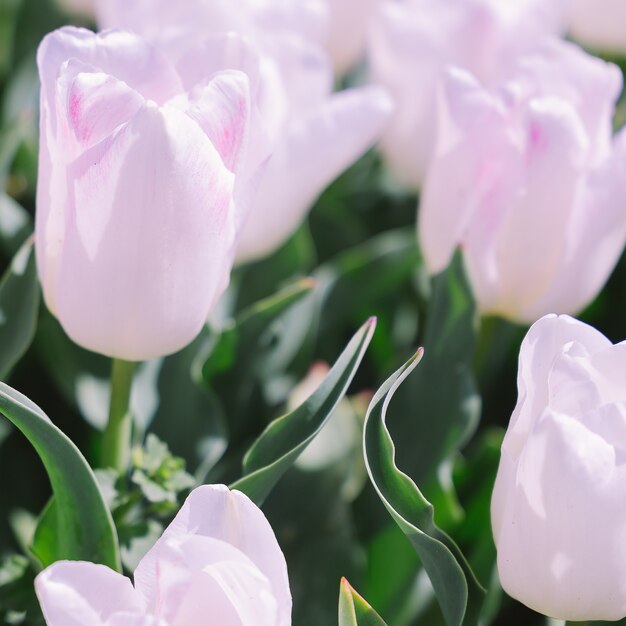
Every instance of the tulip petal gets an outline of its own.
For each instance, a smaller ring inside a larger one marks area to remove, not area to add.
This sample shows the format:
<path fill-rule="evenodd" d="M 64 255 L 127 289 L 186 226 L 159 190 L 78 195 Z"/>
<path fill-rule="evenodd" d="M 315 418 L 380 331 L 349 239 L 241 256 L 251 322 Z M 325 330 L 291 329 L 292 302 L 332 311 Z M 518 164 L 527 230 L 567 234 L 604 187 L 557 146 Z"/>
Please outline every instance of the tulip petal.
<path fill-rule="evenodd" d="M 536 96 L 555 96 L 567 101 L 574 106 L 585 127 L 586 133 L 590 138 L 595 159 L 603 159 L 610 151 L 612 131 L 612 119 L 616 103 L 622 90 L 623 80 L 622 73 L 618 67 L 599 58 L 588 54 L 576 45 L 558 40 L 548 40 L 536 48 L 532 54 L 525 55 L 518 61 L 519 80 L 529 82 Z"/>
<path fill-rule="evenodd" d="M 135 572 L 135 587 L 146 599 L 149 606 L 155 606 L 159 585 L 159 556 L 165 543 L 179 542 L 183 543 L 188 540 L 190 535 L 197 535 L 230 545 L 252 562 L 269 582 L 272 594 L 277 604 L 276 626 L 288 626 L 291 622 L 291 598 L 285 560 L 271 528 L 263 514 L 245 495 L 222 486 L 211 485 L 197 488 L 187 499 L 177 516 L 164 533 L 162 537 L 141 562 Z"/>
<path fill-rule="evenodd" d="M 133 91 L 145 98 L 161 101 L 169 100 L 180 88 L 180 82 L 174 71 L 156 51 L 137 35 L 115 31 L 95 34 L 85 29 L 65 27 L 47 35 L 39 46 L 37 60 L 41 85 L 41 110 L 38 184 L 37 188 L 36 243 L 37 263 L 47 304 L 56 313 L 55 295 L 60 251 L 64 239 L 65 213 L 68 204 L 67 189 L 67 164 L 76 157 L 82 145 L 69 138 L 68 112 L 74 115 L 75 130 L 83 129 L 77 134 L 85 140 L 85 130 L 90 129 L 89 146 L 101 139 L 106 128 L 110 128 L 137 109 L 137 98 Z M 91 86 L 85 77 L 77 80 L 77 75 L 82 71 L 115 75 L 116 79 L 100 85 L 101 89 L 92 81 Z M 112 107 L 113 95 L 123 93 L 123 104 Z M 76 104 L 84 102 L 95 98 L 86 111 Z"/>
<path fill-rule="evenodd" d="M 260 70 L 259 53 L 256 47 L 247 39 L 233 32 L 229 32 L 207 37 L 199 43 L 194 45 L 176 64 L 176 68 L 183 83 L 185 90 L 191 91 L 198 86 L 202 86 L 207 83 L 207 78 L 225 70 L 237 70 L 243 72 L 248 78 L 250 85 L 250 91 L 254 93 L 258 87 Z"/>
<path fill-rule="evenodd" d="M 603 335 L 593 328 L 566 315 L 559 316 L 547 315 L 533 325 L 526 336 L 520 349 L 518 379 L 518 399 L 503 445 L 503 450 L 507 450 L 513 460 L 516 461 L 536 421 L 548 402 L 549 396 L 548 380 L 550 371 L 556 359 L 562 351 L 564 345 L 574 342 L 581 345 L 590 355 L 611 347 L 611 342 Z"/>
<path fill-rule="evenodd" d="M 234 192 L 237 228 L 244 222 L 248 215 L 267 161 L 272 149 L 272 138 L 283 123 L 286 113 L 280 78 L 274 70 L 273 64 L 263 63 L 262 68 L 259 53 L 250 41 L 232 33 L 207 38 L 184 55 L 177 67 L 186 88 L 196 93 L 208 74 L 214 77 L 210 87 L 200 92 L 206 97 L 201 96 L 189 114 L 199 121 L 222 155 L 226 164 L 236 175 Z M 220 147 L 223 141 L 219 117 L 222 122 L 230 118 L 234 121 L 239 136 L 237 152 L 231 157 Z M 220 88 L 231 97 L 222 98 L 224 101 L 221 114 L 215 121 L 214 128 L 205 128 L 204 118 L 213 117 L 215 103 L 207 97 Z M 240 118 L 243 107 L 248 111 L 249 122 Z M 247 77 L 248 85 L 242 85 L 241 74 Z M 207 105 L 203 109 L 203 100 Z"/>
<path fill-rule="evenodd" d="M 143 615 L 121 612 L 112 617 L 108 622 L 106 626 L 170 626 L 164 621 L 149 615 Z"/>
<path fill-rule="evenodd" d="M 146 101 L 138 93 L 130 88 L 126 83 L 104 73 L 83 71 L 76 73 L 67 92 L 67 116 L 70 127 L 82 149 L 90 147 L 103 140 L 111 134 L 120 126 L 130 120 Z M 75 73 L 70 69 L 69 74 Z"/>
<path fill-rule="evenodd" d="M 589 145 L 580 117 L 568 102 L 557 98 L 547 97 L 531 101 L 525 122 L 525 162 L 523 168 L 524 185 L 519 188 L 519 200 L 510 208 L 497 236 L 498 241 L 499 293 L 494 301 L 487 301 L 479 296 L 482 310 L 501 314 L 515 319 L 533 321 L 550 310 L 542 307 L 542 300 L 553 286 L 565 242 L 563 231 L 580 191 Z M 532 233 L 532 237 L 520 237 L 521 232 Z M 480 249 L 476 246 L 472 251 L 480 256 Z M 561 309 L 557 312 L 571 312 Z"/>
<path fill-rule="evenodd" d="M 275 65 L 281 81 L 291 116 L 300 119 L 316 113 L 323 107 L 332 93 L 334 76 L 332 65 L 329 58 L 321 48 L 304 39 L 296 38 L 289 34 L 277 34 L 264 43 L 263 50 L 266 63 Z M 264 116 L 272 115 L 267 105 L 271 103 L 273 99 L 265 95 L 266 104 L 262 109 Z"/>
<path fill-rule="evenodd" d="M 610 275 L 621 255 L 626 241 L 626 216 L 623 205 L 623 199 L 626 195 L 626 130 L 622 130 L 615 139 L 613 153 L 597 168 L 586 177 L 584 189 L 578 197 L 570 218 L 565 227 L 567 231 L 566 241 L 557 272 L 559 279 L 553 284 L 540 303 L 543 310 L 580 311 L 595 297 Z"/>
<path fill-rule="evenodd" d="M 233 215 L 230 208 L 233 178 L 223 165 L 219 154 L 198 126 L 184 114 L 172 108 L 160 109 L 148 102 L 120 132 L 86 152 L 71 165 L 68 178 L 73 181 L 56 295 L 58 318 L 70 337 L 80 345 L 100 353 L 128 360 L 148 360 L 180 349 L 192 340 L 201 329 L 211 307 L 227 284 L 228 262 L 234 237 Z"/>
<path fill-rule="evenodd" d="M 296 33 L 303 39 L 321 44 L 326 41 L 328 34 L 328 10 L 325 3 L 318 0 L 299 0 L 295 2 L 291 0 L 263 0 L 265 1 L 248 3 L 254 9 L 256 26 L 262 31 L 276 29 L 288 33 Z"/>
<path fill-rule="evenodd" d="M 461 70 L 451 69 L 445 75 L 441 95 L 436 153 L 425 181 L 418 217 L 418 229 L 420 242 L 430 273 L 438 273 L 447 267 L 457 246 L 464 243 L 469 223 L 475 223 L 472 236 L 483 253 L 481 260 L 486 270 L 480 273 L 473 265 L 476 261 L 469 252 L 466 258 L 471 274 L 484 278 L 479 292 L 490 296 L 494 292 L 497 272 L 494 234 L 499 229 L 506 211 L 516 197 L 520 174 L 521 151 L 509 131 L 506 109 L 498 99 L 483 88 L 471 74 Z"/>
<path fill-rule="evenodd" d="M 446 14 L 450 11 L 444 8 L 444 3 L 429 0 L 420 6 L 386 0 L 381 3 L 378 15 L 373 19 L 368 52 L 373 81 L 388 88 L 396 104 L 396 109 L 382 137 L 380 148 L 393 174 L 403 183 L 413 189 L 418 189 L 426 172 L 435 140 L 436 106 L 436 93 L 442 68 L 446 61 L 442 56 L 442 41 L 446 36 L 448 30 Z M 432 15 L 437 16 L 433 23 Z"/>
<path fill-rule="evenodd" d="M 35 583 L 36 591 L 48 626 L 108 626 L 108 621 L 114 613 L 121 611 L 142 615 L 145 609 L 141 596 L 134 589 L 129 579 L 104 566 L 86 562 L 60 561 L 49 567 L 37 576 Z"/>
<path fill-rule="evenodd" d="M 145 98 L 162 104 L 181 90 L 180 81 L 173 68 L 165 60 L 159 52 L 138 35 L 128 32 L 112 30 L 96 34 L 86 29 L 71 27 L 64 27 L 46 35 L 39 46 L 37 58 L 42 85 L 42 96 L 50 106 L 54 101 L 55 84 L 62 66 L 67 60 L 74 59 L 92 67 L 96 70 L 109 74 L 126 83 Z"/>
<path fill-rule="evenodd" d="M 220 540 L 198 535 L 190 535 L 185 538 L 180 537 L 159 542 L 153 549 L 158 574 L 152 602 L 153 609 L 160 617 L 173 626 L 185 626 L 202 622 L 204 616 L 209 614 L 219 618 L 220 626 L 275 626 L 277 622 L 277 606 L 269 581 L 246 555 L 233 545 Z"/>
<path fill-rule="evenodd" d="M 296 229 L 319 194 L 345 169 L 360 156 L 376 141 L 387 121 L 392 109 L 392 104 L 385 91 L 374 87 L 346 91 L 333 96 L 319 112 L 294 124 L 288 136 L 276 149 L 269 162 L 259 188 L 256 200 L 238 243 L 237 258 L 239 262 L 265 256 L 283 243 Z"/>
<path fill-rule="evenodd" d="M 241 153 L 245 143 L 250 112 L 250 102 L 249 83 L 245 74 L 237 71 L 224 71 L 215 76 L 205 88 L 192 99 L 187 114 L 196 121 L 209 138 L 220 154 L 225 165 L 232 173 L 237 171 Z"/>

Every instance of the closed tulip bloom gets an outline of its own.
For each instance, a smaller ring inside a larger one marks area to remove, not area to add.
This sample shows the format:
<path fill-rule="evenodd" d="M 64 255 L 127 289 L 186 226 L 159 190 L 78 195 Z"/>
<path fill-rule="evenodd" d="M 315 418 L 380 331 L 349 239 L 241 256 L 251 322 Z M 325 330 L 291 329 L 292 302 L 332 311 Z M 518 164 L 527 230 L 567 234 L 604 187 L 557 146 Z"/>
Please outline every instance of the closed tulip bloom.
<path fill-rule="evenodd" d="M 286 563 L 271 527 L 261 511 L 245 495 L 222 486 L 211 485 L 196 488 L 187 499 L 177 516 L 139 564 L 134 574 L 134 582 L 104 566 L 86 562 L 60 561 L 47 568 L 36 578 L 35 588 L 48 626 L 186 626 L 211 623 L 221 626 L 289 626 L 291 622 L 291 599 Z"/>
<path fill-rule="evenodd" d="M 626 3 L 621 0 L 570 0 L 569 26 L 571 35 L 584 45 L 600 50 L 621 54 L 626 52 Z"/>
<path fill-rule="evenodd" d="M 149 360 L 181 349 L 199 333 L 212 307 L 228 283 L 235 241 L 236 219 L 233 192 L 247 132 L 250 107 L 247 75 L 236 71 L 217 73 L 187 92 L 175 68 L 137 35 L 113 30 L 96 35 L 84 29 L 64 28 L 47 36 L 39 48 L 38 61 L 41 84 L 41 133 L 36 225 L 37 264 L 46 302 L 71 338 L 81 346 L 106 355 L 127 360 Z"/>
<path fill-rule="evenodd" d="M 626 133 L 612 138 L 612 113 L 623 82 L 617 67 L 590 56 L 572 44 L 554 42 L 520 61 L 515 77 L 497 90 L 486 90 L 473 76 L 458 70 L 449 71 L 443 89 L 436 151 L 424 187 L 418 222 L 419 238 L 431 274 L 445 269 L 456 247 L 461 246 L 475 298 L 482 313 L 499 315 L 523 323 L 532 322 L 550 312 L 575 313 L 590 303 L 606 282 L 626 243 Z"/>
<path fill-rule="evenodd" d="M 626 389 L 624 377 L 626 369 L 626 342 L 615 345 L 593 328 L 569 317 L 549 315 L 532 325 L 522 345 L 519 358 L 518 400 L 505 437 L 491 505 L 491 513 L 500 580 L 505 591 L 534 610 L 555 618 L 575 621 L 616 620 L 626 616 L 626 547 L 624 521 L 626 514 Z"/>
<path fill-rule="evenodd" d="M 413 189 L 420 189 L 433 151 L 436 136 L 437 88 L 443 71 L 449 64 L 466 69 L 486 84 L 497 83 L 506 73 L 515 59 L 547 36 L 562 33 L 564 18 L 559 0 L 523 0 L 512 2 L 496 0 L 384 0 L 380 4 L 379 15 L 373 21 L 369 51 L 372 81 L 388 88 L 396 103 L 395 113 L 381 141 L 382 153 L 393 174 L 400 182 Z"/>
<path fill-rule="evenodd" d="M 215 69 L 237 69 L 246 73 L 252 81 L 260 120 L 254 127 L 263 126 L 263 141 L 270 146 L 266 152 L 256 146 L 254 136 L 248 142 L 248 150 L 255 154 L 254 164 L 263 164 L 264 172 L 254 179 L 257 189 L 246 199 L 249 207 L 243 228 L 238 230 L 237 262 L 256 260 L 271 253 L 287 240 L 303 221 L 316 199 L 330 183 L 376 142 L 388 122 L 393 106 L 387 92 L 379 87 L 357 88 L 333 94 L 334 74 L 332 63 L 321 44 L 325 3 L 295 0 L 265 0 L 261 2 L 246 0 L 215 2 L 203 0 L 189 0 L 180 3 L 164 2 L 169 9 L 159 12 L 154 9 L 155 0 L 134 3 L 132 12 L 127 13 L 126 2 L 103 0 L 102 12 L 108 16 L 104 24 L 134 28 L 147 37 L 177 63 L 183 72 L 205 71 L 208 63 Z M 237 34 L 225 32 L 235 29 Z"/>

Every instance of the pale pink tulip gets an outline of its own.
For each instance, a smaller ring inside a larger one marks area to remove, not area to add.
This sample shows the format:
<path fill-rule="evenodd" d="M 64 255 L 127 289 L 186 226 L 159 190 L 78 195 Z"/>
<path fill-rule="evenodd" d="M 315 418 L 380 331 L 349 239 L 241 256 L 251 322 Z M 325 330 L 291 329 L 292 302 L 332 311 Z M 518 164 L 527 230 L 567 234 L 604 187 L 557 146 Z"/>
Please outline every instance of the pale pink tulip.
<path fill-rule="evenodd" d="M 247 198 L 247 220 L 238 235 L 237 260 L 241 262 L 257 259 L 274 251 L 296 230 L 319 195 L 333 180 L 374 144 L 384 129 L 392 110 L 392 104 L 386 92 L 374 86 L 333 94 L 334 72 L 330 59 L 322 47 L 324 4 L 316 1 L 270 0 L 255 2 L 248 0 L 208 2 L 204 0 L 188 0 L 180 3 L 164 2 L 164 11 L 155 10 L 153 1 L 136 2 L 129 13 L 126 2 L 102 0 L 103 24 L 134 28 L 156 44 L 187 73 L 204 72 L 208 65 L 215 70 L 236 69 L 246 72 L 251 79 L 261 121 L 253 126 L 263 126 L 263 146 L 270 145 L 269 151 L 257 148 L 253 137 L 248 143 L 254 170 L 262 162 L 265 166 L 264 173 L 253 180 L 259 188 Z M 262 159 L 269 152 L 273 153 L 269 159 Z M 225 32 L 236 29 L 237 35 Z"/>
<path fill-rule="evenodd" d="M 202 486 L 193 491 L 174 520 L 140 563 L 134 573 L 134 582 L 104 566 L 86 562 L 61 561 L 50 566 L 36 578 L 35 587 L 48 626 L 187 626 L 213 623 L 222 626 L 289 626 L 291 622 L 291 600 L 286 563 L 271 527 L 261 511 L 242 493 L 220 486 Z"/>
<path fill-rule="evenodd" d="M 598 50 L 621 54 L 626 53 L 626 3 L 622 0 L 570 0 L 570 9 L 569 20 L 570 34 L 582 44 Z"/>
<path fill-rule="evenodd" d="M 532 322 L 548 312 L 576 313 L 589 303 L 605 284 L 626 243 L 626 132 L 612 139 L 612 114 L 623 83 L 619 68 L 588 55 L 574 45 L 556 41 L 520 60 L 514 76 L 498 90 L 485 89 L 473 76 L 460 70 L 449 71 L 441 95 L 437 146 L 424 186 L 418 222 L 419 237 L 429 270 L 435 274 L 446 267 L 456 247 L 461 245 L 472 288 L 482 313 L 499 315 L 522 322 Z"/>
<path fill-rule="evenodd" d="M 238 71 L 207 74 L 187 91 L 174 67 L 137 35 L 114 30 L 97 35 L 85 30 L 66 27 L 47 36 L 39 48 L 38 61 L 41 83 L 41 133 L 36 225 L 37 262 L 46 302 L 71 338 L 87 349 L 127 360 L 151 359 L 181 349 L 195 337 L 227 284 L 233 257 L 237 222 L 233 200 L 234 174 L 243 160 L 251 107 L 248 76 Z"/>
<path fill-rule="evenodd" d="M 624 523 L 626 512 L 626 387 L 623 380 L 626 367 L 626 342 L 615 345 L 593 328 L 566 316 L 550 315 L 539 320 L 529 331 L 519 351 L 518 400 L 505 437 L 491 505 L 492 528 L 498 553 L 497 563 L 501 583 L 506 592 L 535 610 L 552 617 L 578 623 L 590 620 L 617 620 L 626 616 L 626 550 Z"/>
<path fill-rule="evenodd" d="M 503 77 L 519 54 L 527 51 L 546 36 L 561 33 L 564 28 L 561 0 L 382 0 L 377 18 L 373 20 L 369 53 L 372 81 L 388 88 L 396 103 L 396 111 L 381 141 L 382 153 L 395 177 L 410 188 L 418 189 L 421 185 L 434 147 L 436 123 L 436 97 L 438 84 L 444 69 L 450 65 L 467 69 L 486 84 L 496 83 Z"/>

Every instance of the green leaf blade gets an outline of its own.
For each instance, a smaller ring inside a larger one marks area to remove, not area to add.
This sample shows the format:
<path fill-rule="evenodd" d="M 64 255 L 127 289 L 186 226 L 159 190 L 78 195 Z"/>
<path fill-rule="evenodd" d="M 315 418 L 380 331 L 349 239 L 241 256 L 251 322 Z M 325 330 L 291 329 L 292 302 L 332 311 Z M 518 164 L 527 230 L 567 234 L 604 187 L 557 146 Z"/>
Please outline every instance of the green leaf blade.
<path fill-rule="evenodd" d="M 113 520 L 100 491 L 94 474 L 78 449 L 49 419 L 37 406 L 21 394 L 3 383 L 0 383 L 0 411 L 25 435 L 39 455 L 47 471 L 55 498 L 42 519 L 56 529 L 56 549 L 44 559 L 43 567 L 59 559 L 86 560 L 104 564 L 116 570 L 120 569 L 119 547 Z"/>
<path fill-rule="evenodd" d="M 200 369 L 204 380 L 208 383 L 218 374 L 226 372 L 236 364 L 245 363 L 254 360 L 249 357 L 257 351 L 274 323 L 292 307 L 312 292 L 315 286 L 315 280 L 305 277 L 286 287 L 277 293 L 254 304 L 240 314 L 236 320 L 221 333 L 209 350 L 202 358 Z"/>
<path fill-rule="evenodd" d="M 434 521 L 434 507 L 423 495 L 410 477 L 399 470 L 395 463 L 395 446 L 386 425 L 386 417 L 389 404 L 396 391 L 421 360 L 424 352 L 421 348 L 407 363 L 389 378 L 374 396 L 367 414 L 364 429 L 364 454 L 367 470 L 374 487 L 387 510 L 414 547 L 430 579 L 446 622 L 450 626 L 475 623 L 475 616 L 482 601 L 483 591 L 460 551 L 452 539 L 437 527 Z"/>
<path fill-rule="evenodd" d="M 371 317 L 354 336 L 335 363 L 319 388 L 299 407 L 292 412 L 273 421 L 252 446 L 244 458 L 244 476 L 230 487 L 242 491 L 260 506 L 274 486 L 326 423 L 335 408 L 346 392 L 363 358 L 375 330 L 376 320 Z"/>

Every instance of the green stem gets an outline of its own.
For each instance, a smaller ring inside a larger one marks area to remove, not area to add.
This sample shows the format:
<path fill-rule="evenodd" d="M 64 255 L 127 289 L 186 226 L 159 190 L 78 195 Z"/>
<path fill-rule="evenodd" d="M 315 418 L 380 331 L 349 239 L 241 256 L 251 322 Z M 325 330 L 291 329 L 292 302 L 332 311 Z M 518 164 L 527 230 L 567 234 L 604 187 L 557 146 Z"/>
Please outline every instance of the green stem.
<path fill-rule="evenodd" d="M 565 621 L 565 626 L 589 626 L 589 622 L 587 621 L 579 622 L 567 621 L 566 623 Z"/>
<path fill-rule="evenodd" d="M 135 363 L 114 359 L 112 363 L 111 382 L 111 397 L 109 419 L 103 438 L 102 461 L 102 466 L 116 469 L 121 473 L 126 472 L 129 465 L 132 428 L 132 422 L 129 404 Z"/>

